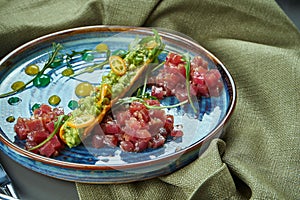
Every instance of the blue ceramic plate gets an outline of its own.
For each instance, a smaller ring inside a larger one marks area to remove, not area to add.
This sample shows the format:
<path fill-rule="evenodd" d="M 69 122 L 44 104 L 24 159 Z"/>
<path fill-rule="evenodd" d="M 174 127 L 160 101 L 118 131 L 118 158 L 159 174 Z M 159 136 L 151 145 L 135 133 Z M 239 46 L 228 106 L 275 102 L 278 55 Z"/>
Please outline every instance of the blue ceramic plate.
<path fill-rule="evenodd" d="M 138 153 L 123 152 L 120 148 L 105 147 L 100 149 L 96 149 L 83 145 L 71 149 L 65 148 L 58 157 L 48 158 L 32 153 L 24 149 L 24 142 L 17 139 L 13 128 L 15 122 L 7 122 L 7 117 L 12 116 L 16 118 L 20 116 L 28 118 L 32 115 L 31 107 L 36 103 L 47 103 L 50 96 L 54 94 L 60 96 L 62 100 L 57 107 L 63 107 L 66 114 L 72 110 L 67 106 L 70 100 L 79 100 L 74 93 L 75 86 L 80 82 L 87 81 L 93 84 L 99 84 L 102 75 L 106 73 L 108 66 L 90 73 L 86 73 L 74 78 L 65 77 L 60 74 L 65 68 L 64 63 L 60 69 L 47 71 L 51 78 L 51 83 L 47 87 L 41 88 L 30 86 L 23 91 L 12 96 L 0 99 L 1 114 L 0 119 L 0 149 L 14 160 L 25 167 L 48 176 L 69 181 L 92 183 L 121 183 L 147 179 L 167 174 L 175 171 L 195 160 L 207 147 L 210 141 L 214 138 L 220 137 L 235 107 L 236 95 L 235 86 L 232 78 L 222 63 L 213 55 L 201 46 L 189 38 L 181 34 L 158 29 L 159 34 L 166 45 L 165 50 L 180 53 L 188 53 L 192 56 L 201 55 L 208 63 L 208 67 L 218 69 L 221 73 L 224 86 L 220 97 L 200 98 L 195 101 L 200 113 L 196 118 L 191 116 L 188 110 L 179 108 L 166 110 L 175 116 L 175 124 L 183 125 L 184 136 L 180 139 L 167 141 L 163 147 L 156 149 L 151 149 Z M 98 43 L 105 43 L 112 51 L 120 49 L 127 49 L 129 44 L 137 38 L 141 38 L 153 34 L 152 29 L 148 28 L 108 26 L 91 26 L 65 30 L 41 37 L 23 45 L 12 52 L 0 61 L 0 94 L 10 91 L 10 85 L 17 80 L 21 80 L 25 82 L 31 78 L 23 72 L 29 64 L 35 64 L 42 67 L 48 59 L 51 52 L 53 42 L 62 44 L 64 53 L 70 53 L 74 50 L 79 51 L 86 49 L 93 49 Z M 84 67 L 90 66 L 105 59 L 105 55 L 100 55 L 90 63 L 79 60 L 73 61 L 74 69 L 79 70 Z M 12 105 L 8 103 L 10 97 L 18 97 L 21 101 Z M 162 100 L 164 104 L 172 104 L 177 100 L 173 97 Z"/>

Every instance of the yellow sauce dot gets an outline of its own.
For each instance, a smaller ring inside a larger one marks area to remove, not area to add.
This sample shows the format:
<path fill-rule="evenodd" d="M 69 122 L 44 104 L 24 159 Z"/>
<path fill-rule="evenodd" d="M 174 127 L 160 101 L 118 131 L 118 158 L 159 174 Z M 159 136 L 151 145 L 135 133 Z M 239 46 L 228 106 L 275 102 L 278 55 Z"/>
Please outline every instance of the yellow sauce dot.
<path fill-rule="evenodd" d="M 78 84 L 76 88 L 75 89 L 75 93 L 77 96 L 82 97 L 89 96 L 93 90 L 94 88 L 91 84 L 87 82 L 83 82 L 83 83 Z"/>
<path fill-rule="evenodd" d="M 32 76 L 38 74 L 39 70 L 39 66 L 38 66 L 34 64 L 30 65 L 25 68 L 25 73 L 28 75 Z"/>
<path fill-rule="evenodd" d="M 15 117 L 14 116 L 10 116 L 6 118 L 6 121 L 10 123 L 14 122 L 15 121 Z"/>
<path fill-rule="evenodd" d="M 60 97 L 56 95 L 51 95 L 53 96 L 49 97 L 48 102 L 49 104 L 54 106 L 59 104 L 61 100 L 61 98 Z"/>
<path fill-rule="evenodd" d="M 74 74 L 74 70 L 70 68 L 68 68 L 66 69 L 62 72 L 63 77 L 64 76 L 70 76 Z"/>
<path fill-rule="evenodd" d="M 101 43 L 97 45 L 95 49 L 96 49 L 97 52 L 103 52 L 108 50 L 108 46 L 106 44 L 102 43 Z"/>
<path fill-rule="evenodd" d="M 25 83 L 22 81 L 18 81 L 14 82 L 11 86 L 11 89 L 15 91 L 16 91 L 25 86 Z"/>

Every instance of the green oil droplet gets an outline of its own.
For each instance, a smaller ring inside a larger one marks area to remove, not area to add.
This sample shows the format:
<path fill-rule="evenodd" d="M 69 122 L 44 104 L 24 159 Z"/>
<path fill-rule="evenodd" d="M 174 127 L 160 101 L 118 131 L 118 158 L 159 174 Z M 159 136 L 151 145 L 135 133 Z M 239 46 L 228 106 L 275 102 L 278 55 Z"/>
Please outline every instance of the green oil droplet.
<path fill-rule="evenodd" d="M 60 97 L 56 95 L 51 95 L 53 96 L 49 97 L 48 102 L 49 104 L 54 106 L 58 105 L 61 101 L 61 98 Z"/>
<path fill-rule="evenodd" d="M 127 51 L 123 49 L 119 49 L 115 51 L 111 54 L 114 55 L 116 55 L 122 57 L 124 57 L 127 52 Z"/>
<path fill-rule="evenodd" d="M 35 79 L 34 77 L 33 84 L 34 86 L 39 87 L 43 87 L 47 86 L 50 82 L 50 76 L 46 74 L 40 74 L 42 75 L 38 75 Z"/>
<path fill-rule="evenodd" d="M 87 61 L 85 62 L 90 62 L 94 60 L 94 55 L 90 53 L 87 52 L 82 55 L 82 60 Z"/>
<path fill-rule="evenodd" d="M 6 121 L 10 123 L 14 122 L 15 121 L 15 117 L 14 116 L 10 116 L 6 118 Z"/>
<path fill-rule="evenodd" d="M 65 69 L 62 73 L 63 76 L 70 76 L 74 74 L 74 70 L 72 68 L 69 68 Z"/>
<path fill-rule="evenodd" d="M 55 68 L 61 65 L 63 61 L 63 60 L 59 58 L 55 58 L 54 60 L 50 65 L 51 68 Z"/>
<path fill-rule="evenodd" d="M 74 109 L 78 108 L 78 102 L 74 100 L 70 100 L 72 101 L 69 101 L 68 106 L 71 110 L 76 110 Z"/>
<path fill-rule="evenodd" d="M 16 91 L 25 86 L 25 83 L 22 81 L 18 81 L 14 82 L 11 86 L 11 89 L 15 91 Z"/>
<path fill-rule="evenodd" d="M 31 76 L 36 75 L 38 74 L 39 70 L 39 66 L 38 66 L 34 64 L 30 65 L 25 68 L 25 72 L 26 74 Z"/>
<path fill-rule="evenodd" d="M 41 105 L 37 103 L 36 103 L 32 106 L 31 110 L 33 111 L 39 108 L 40 108 Z"/>
<path fill-rule="evenodd" d="M 21 99 L 18 97 L 11 97 L 8 99 L 8 103 L 11 105 L 16 105 L 20 103 L 21 103 L 22 99 Z"/>

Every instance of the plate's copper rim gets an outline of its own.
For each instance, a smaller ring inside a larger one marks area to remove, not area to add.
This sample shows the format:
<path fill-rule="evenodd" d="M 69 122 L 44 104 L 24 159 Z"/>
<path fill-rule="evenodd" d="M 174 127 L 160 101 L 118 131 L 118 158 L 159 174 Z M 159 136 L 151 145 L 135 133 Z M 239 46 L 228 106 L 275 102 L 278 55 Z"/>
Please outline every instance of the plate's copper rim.
<path fill-rule="evenodd" d="M 228 71 L 224 65 L 211 53 L 203 47 L 197 43 L 193 41 L 182 36 L 176 35 L 172 33 L 166 31 L 165 29 L 155 28 L 164 39 L 164 37 L 170 39 L 175 38 L 186 42 L 192 45 L 198 49 L 203 53 L 203 52 L 222 68 L 223 72 L 226 74 L 226 78 L 228 81 L 230 97 L 230 105 L 228 109 L 227 113 L 224 118 L 218 126 L 209 134 L 201 140 L 187 148 L 174 153 L 170 155 L 158 158 L 154 160 L 142 161 L 142 162 L 117 165 L 103 166 L 74 163 L 67 162 L 56 160 L 52 158 L 47 158 L 33 153 L 19 147 L 9 141 L 0 134 L 0 140 L 7 146 L 21 155 L 40 162 L 50 165 L 57 166 L 65 168 L 85 170 L 123 170 L 137 168 L 141 168 L 146 165 L 151 164 L 161 164 L 173 162 L 177 158 L 182 155 L 200 148 L 204 143 L 210 140 L 216 136 L 224 127 L 230 118 L 234 110 L 236 103 L 237 94 L 236 93 L 236 87 L 233 79 Z M 152 28 L 148 27 L 117 26 L 110 26 L 101 25 L 97 26 L 90 26 L 74 28 L 60 31 L 49 34 L 38 38 L 26 43 L 23 45 L 17 48 L 6 56 L 0 61 L 0 67 L 4 63 L 8 61 L 17 54 L 22 52 L 40 42 L 52 41 L 57 38 L 89 32 L 104 32 L 102 31 L 118 32 L 135 31 L 138 33 L 143 33 L 148 34 L 152 33 Z"/>

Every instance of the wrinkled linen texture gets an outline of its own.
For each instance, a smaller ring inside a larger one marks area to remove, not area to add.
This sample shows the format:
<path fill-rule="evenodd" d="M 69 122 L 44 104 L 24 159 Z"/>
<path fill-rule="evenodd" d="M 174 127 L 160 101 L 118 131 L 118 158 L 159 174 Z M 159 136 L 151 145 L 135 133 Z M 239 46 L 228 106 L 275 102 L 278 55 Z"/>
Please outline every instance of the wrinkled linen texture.
<path fill-rule="evenodd" d="M 299 159 L 300 101 L 299 95 L 300 53 L 300 33 L 290 20 L 273 0 L 229 0 L 225 1 L 213 0 L 132 0 L 128 1 L 106 0 L 84 0 L 44 1 L 40 0 L 12 1 L 0 0 L 0 41 L 1 47 L 0 58 L 21 44 L 48 33 L 74 27 L 90 25 L 115 25 L 159 27 L 177 31 L 187 35 L 217 56 L 225 64 L 235 81 L 238 94 L 236 108 L 223 138 L 213 140 L 206 152 L 193 162 L 185 167 L 169 175 L 149 180 L 123 184 L 90 184 L 76 183 L 78 193 L 80 200 L 113 199 L 180 199 L 300 199 L 299 185 L 300 181 Z"/>

